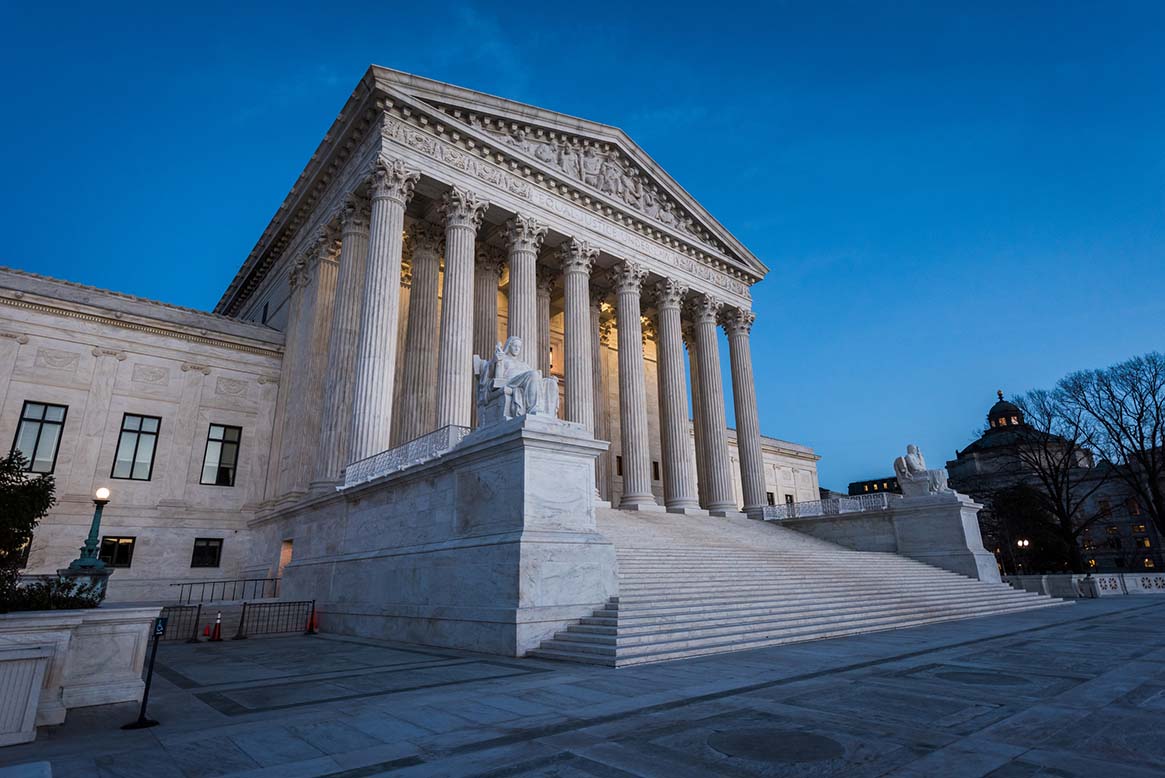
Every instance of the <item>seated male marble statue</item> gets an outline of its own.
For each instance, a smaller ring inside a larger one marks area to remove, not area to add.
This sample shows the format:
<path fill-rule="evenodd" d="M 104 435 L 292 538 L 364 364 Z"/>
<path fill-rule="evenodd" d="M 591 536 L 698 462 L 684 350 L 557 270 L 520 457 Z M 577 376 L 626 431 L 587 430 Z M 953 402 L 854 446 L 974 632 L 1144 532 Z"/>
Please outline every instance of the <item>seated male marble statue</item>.
<path fill-rule="evenodd" d="M 497 343 L 493 356 L 488 360 L 474 355 L 474 371 L 478 378 L 477 397 L 478 427 L 529 414 L 556 416 L 558 404 L 558 381 L 556 377 L 543 378 L 540 371 L 532 368 L 521 358 L 523 344 L 519 337 L 511 336 L 503 343 Z"/>
<path fill-rule="evenodd" d="M 947 484 L 948 474 L 945 468 L 928 469 L 924 458 L 917 445 L 909 444 L 906 455 L 898 457 L 894 462 L 894 470 L 904 498 L 954 492 Z"/>

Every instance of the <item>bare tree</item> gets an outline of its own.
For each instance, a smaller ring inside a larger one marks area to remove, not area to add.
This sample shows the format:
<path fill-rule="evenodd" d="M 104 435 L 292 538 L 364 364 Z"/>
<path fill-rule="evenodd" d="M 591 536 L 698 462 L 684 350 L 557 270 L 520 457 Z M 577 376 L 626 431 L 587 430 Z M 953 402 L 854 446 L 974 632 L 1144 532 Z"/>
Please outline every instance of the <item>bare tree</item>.
<path fill-rule="evenodd" d="M 1086 439 L 1089 446 L 1112 464 L 1114 473 L 1124 481 L 1149 514 L 1159 533 L 1165 535 L 1165 490 L 1162 483 L 1165 478 L 1165 356 L 1156 351 L 1100 370 L 1089 370 L 1073 373 L 1060 381 L 1056 390 L 1063 396 L 1065 405 L 1087 421 Z"/>
<path fill-rule="evenodd" d="M 1112 468 L 1092 468 L 1092 454 L 1086 446 L 1090 420 L 1086 412 L 1071 403 L 1061 390 L 1035 390 L 1014 398 L 1013 402 L 1023 411 L 1027 427 L 1018 433 L 1014 451 L 1022 470 L 1031 474 L 1043 508 L 1054 520 L 1067 549 L 1073 571 L 1079 573 L 1085 572 L 1083 559 L 1078 542 L 1079 535 L 1101 517 L 1099 513 L 1087 511 L 1090 499 L 1104 484 Z"/>

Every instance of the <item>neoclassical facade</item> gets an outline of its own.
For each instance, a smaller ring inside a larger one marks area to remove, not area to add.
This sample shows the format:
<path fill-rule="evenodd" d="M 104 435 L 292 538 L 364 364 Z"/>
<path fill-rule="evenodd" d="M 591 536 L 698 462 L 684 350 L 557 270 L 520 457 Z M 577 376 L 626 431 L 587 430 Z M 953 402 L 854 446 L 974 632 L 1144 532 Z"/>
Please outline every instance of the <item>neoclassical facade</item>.
<path fill-rule="evenodd" d="M 817 499 L 817 455 L 808 447 L 760 435 L 753 371 L 751 287 L 767 269 L 620 130 L 382 68 L 368 71 L 212 314 L 194 311 L 14 271 L 0 271 L 0 431 L 23 448 L 30 430 L 53 429 L 59 450 L 48 469 L 58 480 L 59 504 L 37 532 L 28 556 L 29 573 L 49 573 L 71 561 L 88 525 L 93 489 L 104 484 L 115 493 L 104 514 L 103 533 L 120 563 L 109 590 L 113 599 L 165 599 L 177 581 L 279 575 L 309 529 L 279 522 L 337 494 L 348 466 L 426 436 L 474 426 L 474 355 L 489 356 L 498 341 L 517 336 L 529 363 L 559 380 L 559 416 L 609 445 L 594 463 L 596 504 L 636 511 L 677 513 L 701 520 L 742 511 L 756 516 L 766 503 Z"/>
<path fill-rule="evenodd" d="M 491 354 L 496 340 L 515 335 L 545 372 L 561 376 L 563 417 L 612 442 L 614 453 L 600 458 L 599 494 L 623 509 L 759 513 L 769 497 L 763 440 L 759 428 L 750 336 L 755 317 L 749 291 L 767 269 L 618 129 L 388 70 L 371 68 L 216 309 L 217 313 L 285 328 L 287 344 L 267 498 L 285 503 L 340 481 L 345 466 L 437 429 L 473 425 L 473 356 Z M 730 453 L 722 363 L 730 364 L 737 456 Z M 727 335 L 727 354 L 720 351 L 718 328 Z M 693 398 L 694 424 L 689 425 L 688 394 Z"/>

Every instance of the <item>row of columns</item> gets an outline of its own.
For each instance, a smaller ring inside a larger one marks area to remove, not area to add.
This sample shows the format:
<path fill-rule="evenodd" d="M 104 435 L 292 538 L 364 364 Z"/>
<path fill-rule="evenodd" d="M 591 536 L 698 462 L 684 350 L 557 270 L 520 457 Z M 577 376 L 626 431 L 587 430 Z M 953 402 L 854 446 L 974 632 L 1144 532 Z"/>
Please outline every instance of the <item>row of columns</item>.
<path fill-rule="evenodd" d="M 550 295 L 556 278 L 536 263 L 548 227 L 529 217 L 517 214 L 504 225 L 505 255 L 475 241 L 489 202 L 472 191 L 453 186 L 439 204 L 445 229 L 418 222 L 411 231 L 411 287 L 405 332 L 399 334 L 404 214 L 420 174 L 399 161 L 381 160 L 373 172 L 369 206 L 351 197 L 341 210 L 339 268 L 330 316 L 323 405 L 314 481 L 333 483 L 347 465 L 445 425 L 469 426 L 472 415 L 472 353 L 489 354 L 497 334 L 497 290 L 504 262 L 509 268 L 508 334 L 538 348 L 540 370 L 548 374 Z M 647 290 L 658 312 L 659 395 L 665 507 L 685 513 L 703 507 L 715 513 L 735 511 L 716 325 L 723 325 L 728 335 L 745 510 L 758 513 L 765 503 L 763 465 L 749 342 L 753 313 L 723 306 L 708 294 L 693 294 L 677 280 L 663 279 Z M 620 508 L 655 509 L 648 432 L 641 317 L 646 269 L 633 261 L 620 261 L 609 273 L 615 297 L 623 487 Z M 609 439 L 609 423 L 596 400 L 605 397 L 605 377 L 599 365 L 602 295 L 591 287 L 591 275 L 599 252 L 583 240 L 569 239 L 558 248 L 563 282 L 565 353 L 565 418 Z M 687 344 L 695 423 L 695 483 L 692 479 L 684 359 Z M 406 351 L 399 391 L 394 391 L 398 344 Z M 444 287 L 438 296 L 441 256 L 444 260 Z"/>

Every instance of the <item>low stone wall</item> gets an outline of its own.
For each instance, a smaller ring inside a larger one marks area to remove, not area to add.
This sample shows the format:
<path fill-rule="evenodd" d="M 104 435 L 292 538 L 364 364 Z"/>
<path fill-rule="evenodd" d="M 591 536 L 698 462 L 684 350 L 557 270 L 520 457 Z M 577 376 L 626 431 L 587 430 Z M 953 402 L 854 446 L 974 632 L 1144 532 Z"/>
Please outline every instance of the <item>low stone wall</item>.
<path fill-rule="evenodd" d="M 62 724 L 69 709 L 87 706 L 140 700 L 144 687 L 142 671 L 153 622 L 160 612 L 160 606 L 138 607 L 104 606 L 96 609 L 23 612 L 0 614 L 0 648 L 42 647 L 48 650 L 49 658 L 37 708 L 36 725 Z"/>
<path fill-rule="evenodd" d="M 1140 573 L 1136 574 L 1055 574 L 1008 576 L 1005 581 L 1016 588 L 1062 598 L 1088 598 L 1140 594 L 1165 594 L 1165 573 Z"/>
<path fill-rule="evenodd" d="M 520 656 L 617 594 L 615 547 L 597 532 L 594 515 L 594 459 L 605 447 L 580 426 L 541 416 L 525 416 L 474 431 L 452 451 L 440 457 L 253 522 L 258 557 L 248 569 L 275 566 L 283 542 L 292 540 L 292 561 L 284 568 L 280 591 L 282 599 L 315 599 L 323 631 Z"/>
<path fill-rule="evenodd" d="M 905 498 L 892 502 L 890 509 L 798 518 L 782 519 L 779 524 L 858 551 L 895 553 L 979 580 L 997 582 L 1001 580 L 995 558 L 983 547 L 977 517 L 981 506 L 963 495 L 948 493 L 919 497 Z"/>

